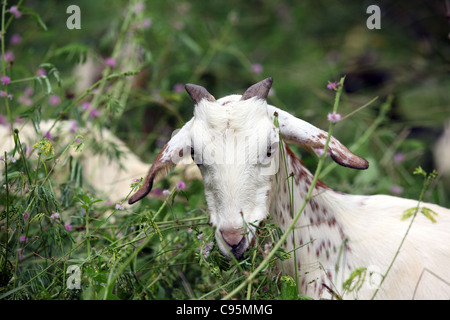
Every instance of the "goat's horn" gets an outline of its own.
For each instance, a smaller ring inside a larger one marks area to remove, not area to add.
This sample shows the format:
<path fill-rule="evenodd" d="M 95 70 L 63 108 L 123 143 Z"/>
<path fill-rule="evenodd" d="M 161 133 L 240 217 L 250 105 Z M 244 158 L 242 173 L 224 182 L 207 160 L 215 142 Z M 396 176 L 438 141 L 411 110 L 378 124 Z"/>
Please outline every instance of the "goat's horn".
<path fill-rule="evenodd" d="M 245 100 L 249 99 L 253 97 L 257 97 L 262 99 L 266 99 L 268 95 L 273 82 L 273 78 L 269 77 L 249 87 L 242 96 L 240 100 Z"/>
<path fill-rule="evenodd" d="M 185 87 L 186 90 L 195 104 L 198 104 L 205 97 L 208 101 L 213 102 L 217 100 L 203 87 L 198 85 L 190 84 L 186 84 Z"/>

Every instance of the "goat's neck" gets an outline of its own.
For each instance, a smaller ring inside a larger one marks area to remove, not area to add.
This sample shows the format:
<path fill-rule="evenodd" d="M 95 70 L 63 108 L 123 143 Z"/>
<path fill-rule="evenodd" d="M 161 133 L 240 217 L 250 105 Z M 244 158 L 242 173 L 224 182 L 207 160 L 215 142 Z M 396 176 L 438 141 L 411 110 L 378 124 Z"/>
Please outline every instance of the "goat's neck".
<path fill-rule="evenodd" d="M 284 156 L 280 156 L 280 162 L 277 175 L 273 177 L 272 186 L 273 191 L 270 203 L 270 212 L 279 223 L 281 228 L 284 229 L 288 227 L 292 219 L 298 212 L 305 200 L 312 183 L 314 176 L 306 167 L 301 160 L 297 158 L 287 145 L 283 144 Z M 303 217 L 311 218 L 311 215 L 317 216 L 321 214 L 328 216 L 328 210 L 329 204 L 322 201 L 324 193 L 336 193 L 322 182 L 318 179 L 313 191 L 312 197 L 307 204 L 302 214 Z"/>
<path fill-rule="evenodd" d="M 288 260 L 282 265 L 286 272 L 294 276 L 294 267 L 299 271 L 299 284 L 303 293 L 308 294 L 321 295 L 324 290 L 333 285 L 333 281 L 337 276 L 342 277 L 341 272 L 347 273 L 354 268 L 346 259 L 339 259 L 339 255 L 348 255 L 351 250 L 345 228 L 345 219 L 337 208 L 335 199 L 346 196 L 332 190 L 320 181 L 317 181 L 311 198 L 306 205 L 294 230 L 288 237 L 284 245 L 287 251 L 294 257 L 293 249 L 296 248 L 295 253 L 296 261 Z M 279 173 L 274 177 L 270 207 L 270 212 L 276 224 L 284 231 L 289 227 L 293 218 L 302 207 L 313 180 L 313 175 L 286 145 L 282 145 L 285 151 L 285 159 L 280 158 Z M 316 279 L 318 280 L 316 284 L 307 284 Z M 340 261 L 341 266 L 336 266 L 336 261 Z"/>

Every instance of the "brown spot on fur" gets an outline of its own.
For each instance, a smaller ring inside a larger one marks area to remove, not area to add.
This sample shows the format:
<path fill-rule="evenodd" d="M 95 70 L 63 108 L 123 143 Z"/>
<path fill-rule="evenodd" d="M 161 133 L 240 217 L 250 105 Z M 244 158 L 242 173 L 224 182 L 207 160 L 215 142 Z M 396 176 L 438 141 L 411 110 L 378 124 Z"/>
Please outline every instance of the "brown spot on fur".
<path fill-rule="evenodd" d="M 336 225 L 336 221 L 335 217 L 333 217 L 329 219 L 328 222 L 328 226 L 330 227 L 334 227 Z"/>
<path fill-rule="evenodd" d="M 298 158 L 296 156 L 293 152 L 289 147 L 289 146 L 285 144 L 286 156 L 290 158 L 292 163 L 295 169 L 296 167 L 301 168 L 296 172 L 294 172 L 296 177 L 299 179 L 297 181 L 296 179 L 297 185 L 300 183 L 300 180 L 304 180 L 307 185 L 311 185 L 312 181 L 310 177 L 311 176 L 312 178 L 312 174 L 308 175 L 309 171 L 302 161 Z M 330 189 L 328 186 L 319 179 L 318 179 L 316 183 L 316 187 L 324 189 Z"/>
<path fill-rule="evenodd" d="M 318 211 L 319 207 L 319 206 L 315 200 L 311 199 L 309 202 L 312 210 L 314 212 Z"/>

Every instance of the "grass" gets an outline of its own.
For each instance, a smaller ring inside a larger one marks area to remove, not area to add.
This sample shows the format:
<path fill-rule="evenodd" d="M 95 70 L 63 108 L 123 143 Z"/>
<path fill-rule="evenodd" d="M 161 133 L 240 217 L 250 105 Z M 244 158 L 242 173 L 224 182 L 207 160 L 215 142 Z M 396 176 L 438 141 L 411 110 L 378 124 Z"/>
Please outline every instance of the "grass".
<path fill-rule="evenodd" d="M 257 229 L 259 241 L 240 262 L 225 259 L 214 243 L 214 231 L 210 226 L 201 182 L 174 171 L 154 187 L 169 190 L 163 195 L 155 194 L 132 207 L 123 204 L 140 182 L 131 182 L 120 203 L 110 203 L 99 191 L 91 187 L 83 174 L 83 164 L 73 154 L 106 154 L 112 161 L 121 162 L 121 153 L 112 145 L 101 145 L 89 131 L 81 135 L 76 132 L 66 140 L 56 135 L 58 124 L 64 120 L 75 120 L 79 128 L 108 128 L 127 143 L 136 154 L 150 162 L 171 133 L 192 116 L 192 107 L 186 94 L 179 90 L 179 84 L 191 82 L 204 85 L 217 97 L 243 89 L 267 76 L 275 77 L 274 93 L 268 101 L 322 128 L 328 124 L 326 117 L 336 97 L 326 88 L 327 80 L 338 80 L 344 72 L 350 88 L 356 72 L 368 71 L 365 66 L 349 67 L 355 60 L 354 51 L 365 57 L 362 44 L 369 43 L 370 50 L 386 58 L 371 66 L 375 70 L 395 66 L 395 78 L 378 86 L 368 86 L 356 92 L 342 91 L 339 108 L 344 118 L 332 133 L 353 151 L 369 160 L 371 165 L 365 173 L 337 167 L 326 158 L 317 159 L 296 149 L 312 172 L 322 172 L 318 177 L 337 190 L 352 193 L 391 193 L 391 189 L 403 190 L 401 195 L 449 206 L 447 181 L 437 179 L 422 193 L 423 182 L 412 172 L 419 164 L 431 173 L 434 164 L 430 160 L 430 139 L 441 126 L 450 101 L 447 93 L 448 81 L 439 67 L 443 62 L 438 54 L 422 55 L 416 40 L 403 37 L 405 31 L 387 19 L 379 32 L 360 31 L 357 26 L 365 23 L 364 9 L 360 21 L 354 21 L 346 12 L 359 12 L 359 5 L 351 3 L 345 13 L 334 6 L 334 15 L 324 9 L 323 3 L 297 6 L 291 11 L 288 2 L 261 1 L 256 11 L 249 4 L 222 2 L 223 11 L 213 4 L 172 1 L 151 1 L 143 9 L 138 1 L 115 1 L 105 13 L 102 4 L 81 0 L 82 30 L 66 30 L 66 4 L 59 1 L 3 1 L 1 5 L 1 76 L 9 76 L 10 84 L 0 86 L 1 125 L 10 131 L 14 148 L 2 151 L 0 205 L 0 299 L 283 299 L 298 298 L 290 279 L 274 271 L 276 261 L 294 253 L 284 252 L 279 245 L 285 236 L 269 221 Z M 27 144 L 22 129 L 26 124 L 38 128 L 46 119 L 53 119 L 53 135 L 38 136 Z M 102 68 L 87 85 L 74 75 L 73 69 L 90 59 Z M 328 25 L 335 25 L 338 35 L 315 22 L 317 15 L 324 15 Z M 426 135 L 404 133 L 404 127 L 414 133 L 418 122 Z M 23 14 L 19 19 L 10 10 L 15 4 Z M 427 102 L 431 103 L 429 114 L 419 113 Z M 351 36 L 354 40 L 352 52 L 345 38 Z M 181 179 L 187 185 L 179 190 L 175 184 Z M 433 97 L 424 94 L 433 83 Z M 22 39 L 17 43 L 11 40 L 16 33 Z M 115 64 L 106 64 L 106 58 L 112 58 Z M 432 39 L 440 51 L 439 40 Z M 359 110 L 368 101 L 373 103 Z"/>

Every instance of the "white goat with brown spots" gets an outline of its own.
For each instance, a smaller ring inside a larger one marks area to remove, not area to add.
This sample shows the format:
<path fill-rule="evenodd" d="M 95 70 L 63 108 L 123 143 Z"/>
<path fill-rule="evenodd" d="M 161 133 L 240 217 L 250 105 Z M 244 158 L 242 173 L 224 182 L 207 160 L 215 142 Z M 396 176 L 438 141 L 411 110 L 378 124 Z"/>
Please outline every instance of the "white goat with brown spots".
<path fill-rule="evenodd" d="M 195 105 L 194 117 L 165 145 L 156 158 L 141 188 L 129 200 L 130 205 L 143 198 L 151 189 L 156 175 L 172 166 L 184 156 L 191 155 L 200 168 L 203 177 L 211 224 L 216 227 L 215 235 L 218 246 L 225 255 L 233 254 L 239 260 L 254 240 L 254 228 L 270 214 L 278 226 L 285 231 L 304 202 L 313 180 L 313 175 L 285 144 L 292 143 L 308 148 L 324 148 L 328 133 L 277 108 L 267 104 L 266 100 L 273 81 L 268 78 L 252 86 L 242 95 L 231 95 L 217 100 L 203 87 L 190 84 L 185 86 Z M 316 298 L 330 298 L 337 297 L 367 299 L 372 297 L 381 278 L 392 261 L 409 225 L 408 221 L 401 220 L 404 211 L 417 206 L 418 201 L 383 195 L 366 196 L 345 194 L 332 190 L 319 180 L 313 191 L 313 196 L 304 209 L 292 232 L 288 236 L 285 247 L 290 252 L 296 250 L 296 262 L 291 258 L 282 262 L 280 269 L 295 278 L 297 268 L 299 293 Z M 450 210 L 433 204 L 421 203 L 421 207 L 426 207 L 438 213 L 435 224 L 421 214 L 417 215 L 397 258 L 375 297 L 383 299 L 450 299 Z M 367 169 L 368 162 L 352 153 L 336 139 L 331 136 L 328 150 L 332 158 L 341 165 L 357 169 Z M 366 268 L 365 280 L 358 285 L 357 290 L 345 290 L 343 284 L 358 268 Z M 274 123 L 274 114 L 278 114 L 279 130 Z M 281 150 L 285 155 L 285 161 L 280 158 Z"/>

